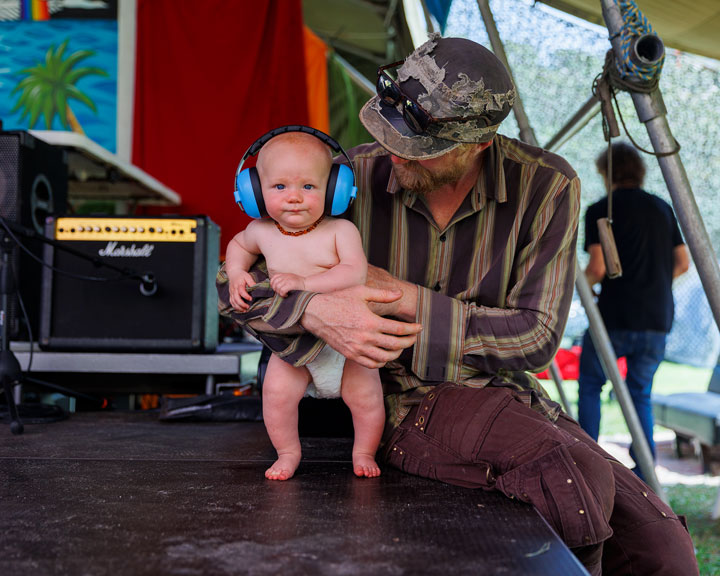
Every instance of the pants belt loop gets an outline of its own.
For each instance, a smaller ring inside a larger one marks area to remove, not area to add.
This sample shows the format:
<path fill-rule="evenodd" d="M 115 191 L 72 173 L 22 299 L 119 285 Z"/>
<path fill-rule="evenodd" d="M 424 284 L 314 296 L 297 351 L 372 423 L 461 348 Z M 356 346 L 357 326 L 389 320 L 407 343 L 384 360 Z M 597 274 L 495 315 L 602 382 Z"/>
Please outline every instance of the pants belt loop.
<path fill-rule="evenodd" d="M 437 402 L 439 395 L 449 389 L 458 386 L 448 382 L 445 382 L 435 387 L 425 394 L 418 407 L 413 424 L 415 428 L 424 433 L 426 424 Z"/>

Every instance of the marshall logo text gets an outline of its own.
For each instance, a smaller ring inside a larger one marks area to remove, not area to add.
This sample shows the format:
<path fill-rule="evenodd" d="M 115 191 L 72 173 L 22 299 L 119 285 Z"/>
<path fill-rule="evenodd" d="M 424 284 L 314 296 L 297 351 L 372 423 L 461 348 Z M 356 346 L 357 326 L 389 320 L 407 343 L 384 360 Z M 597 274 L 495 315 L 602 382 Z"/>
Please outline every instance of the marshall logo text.
<path fill-rule="evenodd" d="M 129 246 L 124 245 L 118 246 L 118 241 L 110 241 L 105 248 L 98 250 L 98 255 L 105 257 L 121 257 L 144 258 L 150 257 L 155 247 L 153 244 L 145 244 L 141 247 L 138 248 L 134 243 Z"/>

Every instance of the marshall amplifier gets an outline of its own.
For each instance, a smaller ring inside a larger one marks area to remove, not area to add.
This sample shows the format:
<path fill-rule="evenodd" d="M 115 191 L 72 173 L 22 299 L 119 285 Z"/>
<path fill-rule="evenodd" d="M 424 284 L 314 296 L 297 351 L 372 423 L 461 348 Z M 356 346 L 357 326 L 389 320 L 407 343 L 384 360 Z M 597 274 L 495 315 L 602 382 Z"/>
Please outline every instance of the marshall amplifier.
<path fill-rule="evenodd" d="M 47 350 L 64 350 L 201 352 L 213 350 L 217 346 L 218 330 L 217 297 L 215 279 L 219 258 L 219 228 L 206 217 L 69 217 L 47 218 L 45 235 L 55 240 L 54 245 L 45 245 L 40 330 L 40 347 Z"/>

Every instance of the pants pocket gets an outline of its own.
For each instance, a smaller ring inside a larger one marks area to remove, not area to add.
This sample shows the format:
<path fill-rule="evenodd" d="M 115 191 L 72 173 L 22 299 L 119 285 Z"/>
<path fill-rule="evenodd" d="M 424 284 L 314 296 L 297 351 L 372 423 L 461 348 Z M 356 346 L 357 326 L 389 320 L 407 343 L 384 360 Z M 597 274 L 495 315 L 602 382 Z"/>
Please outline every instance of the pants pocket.
<path fill-rule="evenodd" d="M 508 496 L 518 498 L 535 506 L 539 512 L 551 525 L 570 548 L 601 543 L 612 535 L 609 520 L 612 512 L 615 493 L 612 469 L 609 462 L 582 444 L 578 443 L 571 446 L 561 445 L 497 477 L 496 487 Z"/>

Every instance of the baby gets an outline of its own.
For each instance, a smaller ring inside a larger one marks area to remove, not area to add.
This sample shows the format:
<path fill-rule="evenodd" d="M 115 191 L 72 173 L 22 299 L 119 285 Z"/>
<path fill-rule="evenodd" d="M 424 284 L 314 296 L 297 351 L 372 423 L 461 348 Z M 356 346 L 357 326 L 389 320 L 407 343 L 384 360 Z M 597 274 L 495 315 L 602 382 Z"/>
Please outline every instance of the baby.
<path fill-rule="evenodd" d="M 229 282 L 231 304 L 238 310 L 247 311 L 251 297 L 247 290 L 254 282 L 248 271 L 261 253 L 265 258 L 273 290 L 283 298 L 292 290 L 330 292 L 366 282 L 367 266 L 359 232 L 351 222 L 324 215 L 325 195 L 332 162 L 332 154 L 329 147 L 317 137 L 303 132 L 288 132 L 271 138 L 260 150 L 256 165 L 266 211 L 270 218 L 254 220 L 231 240 L 226 250 L 226 271 Z M 378 372 L 348 360 L 326 345 L 316 359 L 304 366 L 294 367 L 273 354 L 269 361 L 262 389 L 263 416 L 265 425 L 278 457 L 264 475 L 270 480 L 286 480 L 292 477 L 302 458 L 298 429 L 298 404 L 307 391 L 318 397 L 341 397 L 351 411 L 355 434 L 352 456 L 354 473 L 361 477 L 375 477 L 381 473 L 375 459 L 385 420 L 383 396 Z"/>

